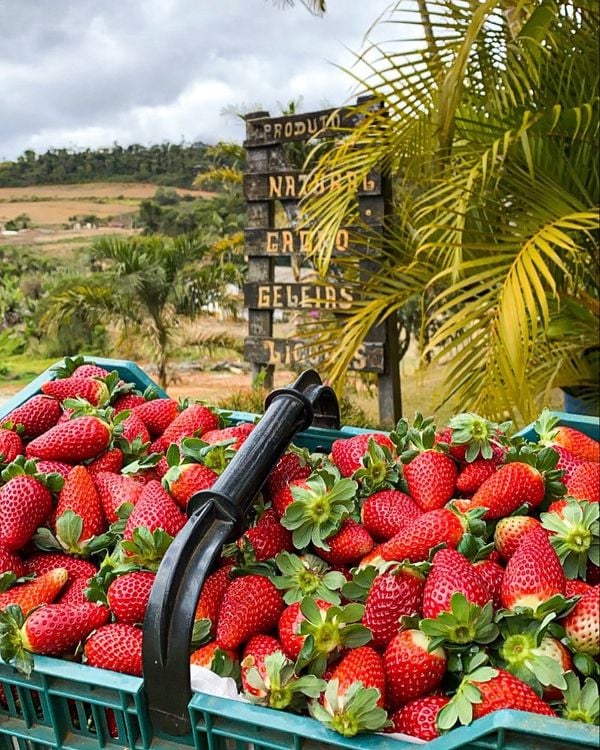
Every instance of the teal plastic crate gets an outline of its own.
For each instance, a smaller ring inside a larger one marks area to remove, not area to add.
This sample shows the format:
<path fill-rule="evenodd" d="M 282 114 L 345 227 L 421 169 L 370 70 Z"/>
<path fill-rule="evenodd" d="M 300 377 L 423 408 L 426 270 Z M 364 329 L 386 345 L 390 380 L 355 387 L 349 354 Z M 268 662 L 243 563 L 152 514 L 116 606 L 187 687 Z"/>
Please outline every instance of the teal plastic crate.
<path fill-rule="evenodd" d="M 189 705 L 192 733 L 184 737 L 170 737 L 154 732 L 149 718 L 142 679 L 48 657 L 35 657 L 33 674 L 27 679 L 8 664 L 0 663 L 0 750 L 124 750 L 173 750 L 192 746 L 197 750 L 321 750 L 325 748 L 345 748 L 349 750 L 410 750 L 420 746 L 430 750 L 564 750 L 581 747 L 599 747 L 598 728 L 515 711 L 500 711 L 424 745 L 398 741 L 384 735 L 361 735 L 347 740 L 314 720 L 201 693 L 194 694 Z M 312 450 L 329 450 L 333 440 L 369 431 L 345 426 L 339 431 L 312 428 L 298 435 L 295 442 Z M 142 390 L 155 383 L 133 362 L 93 357 L 89 359 L 118 373 L 123 379 L 134 383 Z M 53 368 L 49 368 L 0 408 L 0 419 L 41 390 L 41 385 L 54 377 Z M 561 423 L 578 428 L 598 439 L 599 419 L 560 414 Z M 233 422 L 253 421 L 256 415 L 232 411 L 229 415 Z M 530 425 L 521 433 L 533 439 L 533 429 Z M 111 727 L 116 727 L 117 737 L 111 736 Z"/>

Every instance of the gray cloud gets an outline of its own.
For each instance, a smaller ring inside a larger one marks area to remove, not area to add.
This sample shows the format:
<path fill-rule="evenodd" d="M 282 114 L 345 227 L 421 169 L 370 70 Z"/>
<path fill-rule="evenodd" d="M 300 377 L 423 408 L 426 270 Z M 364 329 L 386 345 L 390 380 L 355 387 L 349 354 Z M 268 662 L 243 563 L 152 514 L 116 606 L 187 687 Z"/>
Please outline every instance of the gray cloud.
<path fill-rule="evenodd" d="M 349 99 L 353 81 L 336 66 L 350 67 L 370 24 L 389 4 L 389 0 L 331 0 L 327 16 L 316 19 L 300 6 L 282 11 L 267 0 L 117 0 L 7 0 L 0 4 L 0 26 L 3 42 L 0 46 L 0 80 L 4 81 L 3 114 L 0 120 L 0 157 L 13 158 L 27 148 L 103 146 L 118 143 L 204 140 L 210 143 L 222 138 L 243 138 L 242 124 L 221 115 L 222 109 L 256 101 L 274 113 L 292 98 L 303 97 L 303 109 L 319 108 L 325 103 L 338 105 Z"/>

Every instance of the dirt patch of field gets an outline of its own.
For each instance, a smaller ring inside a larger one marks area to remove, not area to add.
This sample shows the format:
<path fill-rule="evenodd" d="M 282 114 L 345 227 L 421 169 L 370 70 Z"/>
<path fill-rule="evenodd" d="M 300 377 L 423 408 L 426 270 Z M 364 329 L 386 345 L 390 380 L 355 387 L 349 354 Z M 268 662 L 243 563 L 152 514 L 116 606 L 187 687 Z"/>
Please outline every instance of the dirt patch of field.
<path fill-rule="evenodd" d="M 122 217 L 137 211 L 137 203 L 132 205 L 116 202 L 99 202 L 79 200 L 63 200 L 57 201 L 50 200 L 44 201 L 0 203 L 0 222 L 4 223 L 24 213 L 28 215 L 34 224 L 46 226 L 61 226 L 69 221 L 69 217 L 76 216 L 95 215 L 102 219 L 118 216 Z"/>
<path fill-rule="evenodd" d="M 136 199 L 140 200 L 153 197 L 157 189 L 157 185 L 150 183 L 133 183 L 110 182 L 106 183 L 92 183 L 57 185 L 39 185 L 24 187 L 0 187 L 0 201 L 15 200 L 25 201 L 33 197 L 46 199 L 70 200 L 85 199 L 86 197 L 105 198 Z M 210 197 L 215 194 L 204 191 L 175 188 L 180 195 L 192 195 L 198 197 Z"/>

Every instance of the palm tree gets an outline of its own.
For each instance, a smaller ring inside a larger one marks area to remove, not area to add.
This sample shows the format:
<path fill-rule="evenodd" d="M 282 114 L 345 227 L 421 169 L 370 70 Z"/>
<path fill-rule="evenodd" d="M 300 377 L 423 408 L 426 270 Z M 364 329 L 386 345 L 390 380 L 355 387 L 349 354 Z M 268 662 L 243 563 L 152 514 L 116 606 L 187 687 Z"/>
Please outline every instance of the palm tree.
<path fill-rule="evenodd" d="M 161 236 L 118 238 L 103 238 L 93 246 L 92 261 L 97 271 L 87 276 L 71 277 L 61 284 L 50 297 L 41 323 L 50 329 L 82 316 L 92 325 L 114 321 L 120 322 L 129 335 L 138 334 L 150 343 L 156 362 L 160 386 L 166 387 L 168 379 L 168 363 L 172 338 L 177 327 L 178 313 L 192 315 L 199 312 L 194 296 L 189 293 L 195 286 L 201 289 L 206 298 L 215 303 L 224 302 L 223 286 L 233 280 L 229 266 L 221 273 L 214 272 L 219 263 L 209 256 L 209 248 L 195 235 L 183 235 L 173 238 Z M 209 282 L 219 287 L 210 295 L 207 286 Z"/>
<path fill-rule="evenodd" d="M 506 413 L 519 421 L 529 421 L 555 386 L 597 386 L 599 313 L 598 290 L 598 84 L 597 63 L 599 10 L 597 0 L 422 0 L 394 5 L 390 15 L 399 43 L 372 44 L 360 57 L 369 70 L 365 80 L 358 80 L 359 93 L 372 96 L 363 106 L 362 122 L 332 149 L 313 152 L 313 184 L 328 174 L 335 189 L 323 195 L 310 194 L 303 205 L 307 226 L 317 226 L 315 259 L 323 275 L 331 272 L 332 241 L 339 226 L 357 217 L 354 176 L 380 168 L 394 180 L 395 197 L 382 259 L 369 280 L 360 279 L 361 298 L 346 319 L 335 318 L 317 337 L 323 346 L 337 349 L 328 374 L 340 384 L 353 354 L 372 324 L 399 310 L 416 293 L 436 330 L 427 347 L 434 367 L 445 366 L 443 399 L 456 409 L 471 409 L 495 416 Z M 338 262 L 351 278 L 361 253 Z"/>
<path fill-rule="evenodd" d="M 315 15 L 323 15 L 326 11 L 326 0 L 300 0 L 302 5 Z M 295 5 L 295 0 L 275 0 L 276 3 L 281 5 L 290 6 Z"/>

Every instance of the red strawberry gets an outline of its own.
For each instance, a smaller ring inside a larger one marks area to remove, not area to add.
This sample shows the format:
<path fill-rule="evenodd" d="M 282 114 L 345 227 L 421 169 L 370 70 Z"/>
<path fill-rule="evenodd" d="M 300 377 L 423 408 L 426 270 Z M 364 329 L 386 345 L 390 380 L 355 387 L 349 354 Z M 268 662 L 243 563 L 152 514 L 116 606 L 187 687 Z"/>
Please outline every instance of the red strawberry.
<path fill-rule="evenodd" d="M 23 445 L 20 436 L 13 429 L 2 428 L 0 425 L 0 464 L 8 464 L 15 460 L 18 456 L 23 454 Z"/>
<path fill-rule="evenodd" d="M 90 579 L 82 577 L 78 577 L 68 581 L 60 596 L 56 601 L 61 604 L 82 604 L 89 603 L 89 600 L 86 594 L 87 589 L 91 586 Z"/>
<path fill-rule="evenodd" d="M 429 695 L 409 702 L 394 712 L 390 718 L 393 724 L 394 731 L 408 735 L 427 741 L 440 737 L 436 722 L 439 712 L 450 700 L 447 696 L 439 695 Z"/>
<path fill-rule="evenodd" d="M 425 512 L 441 508 L 451 499 L 454 493 L 458 473 L 455 461 L 448 455 L 440 451 L 432 449 L 423 451 L 417 455 L 407 464 L 403 468 L 404 475 L 410 496 L 414 499 L 418 506 Z"/>
<path fill-rule="evenodd" d="M 272 470 L 266 482 L 264 490 L 267 497 L 273 501 L 275 495 L 293 481 L 306 479 L 312 472 L 312 468 L 302 457 L 295 453 L 286 453 L 280 458 L 278 462 Z M 284 514 L 277 512 L 280 516 Z"/>
<path fill-rule="evenodd" d="M 379 546 L 379 553 L 384 560 L 389 560 L 419 562 L 427 559 L 431 548 L 443 543 L 452 548 L 456 548 L 466 530 L 466 523 L 457 514 L 446 508 L 442 508 L 425 513 L 419 517 L 409 526 L 403 528 L 393 538 Z"/>
<path fill-rule="evenodd" d="M 420 615 L 425 579 L 418 569 L 410 565 L 400 565 L 378 576 L 374 579 L 366 599 L 362 623 L 371 630 L 373 636 L 372 645 L 378 648 L 386 648 L 391 639 L 400 631 L 400 620 L 402 616 Z"/>
<path fill-rule="evenodd" d="M 197 606 L 195 617 L 196 620 L 207 619 L 211 621 L 211 635 L 215 633 L 219 610 L 226 590 L 231 582 L 230 573 L 233 563 L 218 569 L 206 577 L 202 588 Z"/>
<path fill-rule="evenodd" d="M 335 567 L 357 563 L 373 549 L 373 539 L 367 530 L 351 518 L 346 518 L 337 532 L 326 539 L 329 549 L 318 549 L 321 557 Z"/>
<path fill-rule="evenodd" d="M 190 664 L 200 666 L 213 671 L 214 661 L 217 651 L 223 653 L 232 661 L 237 661 L 237 655 L 235 651 L 231 650 L 226 650 L 220 649 L 216 641 L 213 641 L 199 648 L 190 655 Z"/>
<path fill-rule="evenodd" d="M 234 579 L 226 590 L 222 601 L 217 624 L 216 641 L 223 649 L 236 649 L 253 635 L 266 634 L 277 625 L 280 615 L 284 608 L 283 598 L 272 582 L 263 576 L 257 575 L 249 575 Z"/>
<path fill-rule="evenodd" d="M 109 371 L 94 363 L 84 363 L 75 368 L 72 374 L 78 377 L 97 378 L 105 378 L 109 373 Z"/>
<path fill-rule="evenodd" d="M 474 567 L 466 558 L 454 549 L 441 549 L 436 552 L 432 561 L 432 566 L 424 588 L 422 609 L 424 618 L 437 618 L 440 613 L 451 611 L 451 600 L 454 593 L 459 592 L 463 594 L 468 603 L 483 607 L 491 598 L 490 593 Z"/>
<path fill-rule="evenodd" d="M 12 572 L 17 578 L 21 578 L 27 574 L 26 566 L 19 556 L 13 551 L 0 546 L 0 574 L 7 572 Z"/>
<path fill-rule="evenodd" d="M 142 443 L 150 443 L 151 439 L 150 434 L 144 422 L 138 414 L 132 412 L 129 416 L 125 418 L 121 424 L 122 428 L 122 437 L 129 442 L 133 442 L 136 438 L 140 439 Z"/>
<path fill-rule="evenodd" d="M 448 444 L 449 454 L 458 461 L 464 462 L 468 444 L 453 444 L 452 439 L 452 435 L 453 431 L 451 427 L 447 426 L 442 428 L 436 433 L 434 442 L 435 446 L 441 443 Z"/>
<path fill-rule="evenodd" d="M 600 502 L 600 463 L 594 463 L 586 462 L 580 464 L 571 474 L 569 478 L 565 478 L 564 481 L 567 488 L 567 494 L 579 500 L 586 500 L 590 502 Z"/>
<path fill-rule="evenodd" d="M 496 527 L 494 535 L 494 543 L 497 550 L 505 561 L 508 561 L 512 556 L 525 536 L 533 529 L 540 526 L 540 522 L 535 518 L 528 516 L 509 516 L 500 520 Z"/>
<path fill-rule="evenodd" d="M 292 487 L 300 487 L 306 489 L 311 489 L 304 479 L 297 479 L 292 481 L 288 484 L 277 489 L 271 496 L 272 506 L 279 518 L 283 517 L 288 506 L 295 501 L 292 493 Z"/>
<path fill-rule="evenodd" d="M 103 405 L 108 401 L 109 395 L 109 391 L 105 383 L 97 379 L 75 375 L 68 378 L 52 380 L 47 382 L 42 385 L 41 389 L 44 394 L 51 396 L 62 402 L 67 399 L 74 398 L 80 398 L 84 399 L 94 406 Z"/>
<path fill-rule="evenodd" d="M 52 508 L 53 501 L 51 491 L 35 477 L 28 475 L 16 475 L 0 488 L 0 544 L 10 550 L 19 550 L 30 540 L 40 526 L 44 523 Z"/>
<path fill-rule="evenodd" d="M 69 575 L 69 580 L 79 578 L 89 579 L 97 573 L 97 568 L 92 562 L 58 552 L 54 553 L 50 552 L 38 552 L 28 557 L 24 564 L 28 573 L 34 573 L 39 576 L 57 568 L 63 568 L 67 570 Z"/>
<path fill-rule="evenodd" d="M 69 464 L 58 461 L 37 460 L 36 463 L 37 471 L 44 474 L 57 473 L 65 479 L 73 467 Z"/>
<path fill-rule="evenodd" d="M 150 595 L 151 589 L 155 579 L 155 574 L 151 572 L 136 571 L 121 575 L 112 582 L 108 588 L 107 593 L 108 605 L 118 621 L 130 624 L 143 623 Z"/>
<path fill-rule="evenodd" d="M 126 410 L 130 411 L 141 404 L 145 404 L 146 400 L 143 395 L 134 392 L 132 393 L 125 393 L 117 398 L 113 406 L 113 408 L 116 414 Z"/>
<path fill-rule="evenodd" d="M 175 443 L 185 437 L 202 436 L 203 433 L 217 429 L 219 425 L 219 417 L 215 412 L 206 406 L 199 404 L 192 404 L 182 411 L 169 425 L 162 434 L 162 443 L 165 448 L 171 443 Z"/>
<path fill-rule="evenodd" d="M 100 534 L 106 529 L 106 523 L 101 502 L 92 478 L 84 466 L 75 466 L 69 474 L 59 495 L 56 511 L 56 523 L 55 530 L 61 541 L 72 554 L 80 553 L 91 538 Z M 80 534 L 73 534 L 61 520 L 68 510 L 81 518 L 82 526 Z"/>
<path fill-rule="evenodd" d="M 202 464 L 198 463 L 185 463 L 177 466 L 172 466 L 163 478 L 162 482 L 172 496 L 180 507 L 185 508 L 190 498 L 198 491 L 208 489 L 214 484 L 219 476 L 213 470 Z"/>
<path fill-rule="evenodd" d="M 472 508 L 483 507 L 487 509 L 484 519 L 493 519 L 505 517 L 512 513 L 525 502 L 532 508 L 538 507 L 545 495 L 545 485 L 544 478 L 538 470 L 529 464 L 518 462 L 513 462 L 501 466 L 490 478 L 486 480 L 473 497 L 470 506 Z"/>
<path fill-rule="evenodd" d="M 566 579 L 565 590 L 565 597 L 570 598 L 576 596 L 582 596 L 586 593 L 592 588 L 591 584 L 584 581 L 578 580 Z"/>
<path fill-rule="evenodd" d="M 94 478 L 94 480 L 107 521 L 111 524 L 118 520 L 117 511 L 124 503 L 130 503 L 134 505 L 137 503 L 143 490 L 143 486 L 131 477 L 110 472 L 99 472 Z"/>
<path fill-rule="evenodd" d="M 493 459 L 477 459 L 471 463 L 462 464 L 456 482 L 456 488 L 461 495 L 471 496 L 478 490 L 485 481 L 495 473 L 498 467 L 497 462 Z"/>
<path fill-rule="evenodd" d="M 257 561 L 263 561 L 274 557 L 281 552 L 293 550 L 292 534 L 280 524 L 277 514 L 270 508 L 262 516 L 255 527 L 248 529 L 242 537 L 237 542 L 238 548 L 243 549 L 245 540 L 251 544 Z"/>
<path fill-rule="evenodd" d="M 26 453 L 28 457 L 35 457 L 50 460 L 64 461 L 68 463 L 76 463 L 89 459 L 94 458 L 107 449 L 111 438 L 111 432 L 109 426 L 99 418 L 85 415 L 55 426 L 42 435 L 36 438 L 27 446 Z"/>
<path fill-rule="evenodd" d="M 242 423 L 237 425 L 232 426 L 221 429 L 210 430 L 202 434 L 202 440 L 207 443 L 212 444 L 224 441 L 235 440 L 230 447 L 237 449 L 241 446 L 255 427 L 253 423 Z"/>
<path fill-rule="evenodd" d="M 305 636 L 300 634 L 300 625 L 302 621 L 306 619 L 300 609 L 301 601 L 296 601 L 284 609 L 279 619 L 278 626 L 279 639 L 282 645 L 285 655 L 293 661 L 297 659 L 304 643 Z M 329 608 L 331 604 L 322 600 L 316 600 L 317 606 L 321 609 L 325 610 Z"/>
<path fill-rule="evenodd" d="M 478 575 L 486 586 L 492 599 L 494 610 L 498 610 L 502 607 L 501 596 L 500 596 L 502 580 L 504 575 L 504 568 L 497 562 L 490 559 L 474 562 L 474 566 Z"/>
<path fill-rule="evenodd" d="M 363 467 L 363 459 L 367 453 L 369 442 L 372 438 L 378 445 L 386 447 L 393 456 L 396 450 L 388 435 L 381 433 L 364 433 L 353 437 L 334 441 L 331 448 L 331 457 L 334 464 L 336 465 L 343 477 L 351 477 L 355 472 Z"/>
<path fill-rule="evenodd" d="M 175 400 L 168 398 L 159 398 L 145 402 L 133 408 L 133 412 L 142 419 L 152 437 L 156 438 L 162 435 L 167 428 L 179 414 L 179 408 L 178 404 Z"/>
<path fill-rule="evenodd" d="M 600 462 L 600 443 L 579 430 L 564 426 L 559 426 L 556 431 L 551 444 L 560 446 L 568 450 L 577 458 L 583 461 L 596 463 Z"/>
<path fill-rule="evenodd" d="M 386 692 L 386 679 L 383 658 L 372 646 L 362 646 L 351 650 L 336 664 L 330 679 L 339 681 L 338 693 L 342 695 L 356 682 L 361 681 L 364 688 L 375 688 L 379 690 L 380 697 L 376 704 L 383 708 Z"/>
<path fill-rule="evenodd" d="M 103 625 L 108 621 L 110 614 L 106 607 L 88 602 L 81 604 L 48 604 L 32 612 L 21 629 L 22 647 L 29 652 L 39 654 L 59 655 L 73 651 L 80 641 L 87 637 L 95 629 Z"/>
<path fill-rule="evenodd" d="M 108 472 L 119 473 L 123 467 L 124 459 L 123 451 L 119 448 L 112 448 L 103 453 L 88 464 L 87 468 L 89 472 L 94 478 L 101 472 Z"/>
<path fill-rule="evenodd" d="M 57 423 L 62 413 L 60 403 L 54 398 L 42 395 L 36 395 L 10 413 L 7 418 L 16 425 L 22 425 L 24 429 L 24 436 L 30 438 L 36 437 L 46 432 Z"/>
<path fill-rule="evenodd" d="M 445 651 L 439 647 L 429 652 L 430 639 L 421 631 L 409 629 L 398 633 L 390 642 L 386 649 L 384 656 L 384 662 L 386 675 L 387 697 L 389 704 L 394 707 L 427 694 L 439 686 L 446 671 L 447 659 Z"/>
<path fill-rule="evenodd" d="M 397 490 L 390 489 L 377 492 L 367 498 L 364 503 L 361 510 L 361 519 L 364 526 L 376 540 L 381 541 L 389 540 L 403 528 L 409 525 L 424 513 L 411 497 Z"/>
<path fill-rule="evenodd" d="M 146 527 L 151 531 L 162 529 L 173 538 L 185 524 L 187 519 L 170 496 L 158 481 L 151 480 L 144 488 L 127 522 L 124 533 L 124 540 L 132 540 L 133 532 L 136 527 Z"/>
<path fill-rule="evenodd" d="M 571 647 L 576 651 L 596 656 L 600 655 L 600 586 L 596 585 L 586 592 L 577 603 L 571 612 L 564 618 L 562 622 Z"/>
<path fill-rule="evenodd" d="M 143 634 L 142 630 L 132 625 L 124 623 L 115 623 L 102 626 L 89 637 L 85 644 L 84 653 L 88 665 L 137 676 L 142 676 L 142 644 Z"/>
<path fill-rule="evenodd" d="M 264 692 L 250 684 L 247 679 L 248 671 L 255 666 L 263 680 L 268 677 L 265 665 L 265 657 L 278 651 L 282 651 L 281 645 L 276 638 L 266 635 L 254 635 L 246 644 L 241 662 L 241 676 L 243 691 L 253 696 L 262 697 Z"/>
<path fill-rule="evenodd" d="M 557 595 L 565 595 L 565 575 L 559 559 L 550 543 L 545 531 L 541 528 L 536 528 L 527 534 L 508 562 L 502 582 L 501 593 L 502 604 L 505 608 L 513 610 L 517 607 L 528 607 L 535 610 L 547 600 Z"/>
<path fill-rule="evenodd" d="M 555 711 L 537 695 L 530 686 L 508 672 L 498 668 L 497 675 L 486 681 L 471 681 L 479 690 L 481 694 L 481 702 L 473 703 L 473 718 L 477 719 L 501 709 L 513 709 L 550 716 L 556 716 Z"/>
<path fill-rule="evenodd" d="M 567 449 L 557 445 L 553 445 L 552 448 L 559 454 L 559 459 L 556 465 L 556 469 L 561 470 L 565 472 L 561 480 L 566 484 L 574 471 L 583 461 L 579 458 L 578 458 Z"/>
<path fill-rule="evenodd" d="M 0 611 L 4 610 L 10 605 L 18 605 L 25 615 L 35 608 L 43 604 L 48 604 L 54 601 L 67 581 L 69 574 L 65 568 L 57 568 L 42 575 L 31 581 L 16 585 L 0 594 Z"/>

